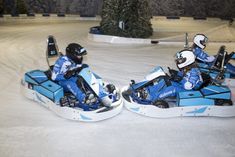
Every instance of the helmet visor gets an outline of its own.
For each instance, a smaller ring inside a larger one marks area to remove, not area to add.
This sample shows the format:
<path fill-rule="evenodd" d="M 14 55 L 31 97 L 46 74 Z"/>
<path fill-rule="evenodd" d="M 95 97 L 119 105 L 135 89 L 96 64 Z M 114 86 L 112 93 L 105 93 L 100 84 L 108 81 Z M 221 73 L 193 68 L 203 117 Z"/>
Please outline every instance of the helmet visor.
<path fill-rule="evenodd" d="M 184 57 L 182 57 L 181 50 L 179 53 L 178 51 L 175 55 L 175 61 L 177 65 L 184 63 L 186 60 L 186 58 Z"/>
<path fill-rule="evenodd" d="M 207 46 L 206 45 L 208 41 L 208 38 L 206 36 L 203 41 L 202 39 L 200 42 L 203 46 Z"/>
<path fill-rule="evenodd" d="M 75 49 L 75 55 L 78 56 L 82 56 L 87 54 L 87 52 L 85 48 L 80 48 L 82 49 Z"/>
<path fill-rule="evenodd" d="M 80 51 L 80 55 L 86 55 L 87 53 L 87 52 L 85 48 L 81 48 Z"/>
<path fill-rule="evenodd" d="M 177 65 L 184 63 L 186 60 L 186 58 L 177 58 L 175 61 Z"/>

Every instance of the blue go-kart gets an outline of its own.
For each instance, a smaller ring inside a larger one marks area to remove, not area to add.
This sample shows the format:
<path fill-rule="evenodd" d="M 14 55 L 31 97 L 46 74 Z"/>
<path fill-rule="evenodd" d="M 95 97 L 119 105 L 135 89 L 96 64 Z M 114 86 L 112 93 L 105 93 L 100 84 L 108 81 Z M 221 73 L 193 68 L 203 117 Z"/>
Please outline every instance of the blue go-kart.
<path fill-rule="evenodd" d="M 61 54 L 59 53 L 55 38 L 53 36 L 49 36 L 47 42 L 47 61 L 49 66 L 49 70 L 33 70 L 26 72 L 22 81 L 23 92 L 27 98 L 31 99 L 46 107 L 54 112 L 58 115 L 62 117 L 67 119 L 80 121 L 91 122 L 103 120 L 113 117 L 120 113 L 123 105 L 119 90 L 113 85 L 105 82 L 98 75 L 93 72 L 88 65 L 80 71 L 76 73 L 77 77 L 81 80 L 79 85 L 83 92 L 88 96 L 92 95 L 92 97 L 87 97 L 86 102 L 79 102 L 73 94 L 69 92 L 64 90 L 57 82 L 51 80 L 51 70 L 53 66 L 50 62 L 55 61 Z"/>
<path fill-rule="evenodd" d="M 131 81 L 130 85 L 125 87 L 121 90 L 124 103 L 126 108 L 131 111 L 145 116 L 159 118 L 177 117 L 186 116 L 207 116 L 230 117 L 235 116 L 235 105 L 233 101 L 231 89 L 227 86 L 220 83 L 220 80 L 216 80 L 210 77 L 206 74 L 202 75 L 205 79 L 206 77 L 205 81 L 199 90 L 194 90 L 182 92 L 179 92 L 176 97 L 168 98 L 163 100 L 159 100 L 154 102 L 150 100 L 148 96 L 149 92 L 147 88 L 154 85 L 161 83 L 162 84 L 161 89 L 165 88 L 169 81 L 170 77 L 164 71 L 161 67 L 157 67 L 145 77 L 145 79 L 137 83 L 135 81 Z"/>

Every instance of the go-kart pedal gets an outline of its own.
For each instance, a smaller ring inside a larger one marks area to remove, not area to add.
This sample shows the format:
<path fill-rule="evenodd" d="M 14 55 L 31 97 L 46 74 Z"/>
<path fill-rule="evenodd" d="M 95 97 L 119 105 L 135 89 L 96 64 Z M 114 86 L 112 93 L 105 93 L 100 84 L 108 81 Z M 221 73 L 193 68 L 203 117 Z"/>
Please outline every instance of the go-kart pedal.
<path fill-rule="evenodd" d="M 72 95 L 66 95 L 68 96 L 63 96 L 65 97 L 61 98 L 60 102 L 60 106 L 63 107 L 67 106 L 70 107 L 75 107 L 77 102 L 76 98 Z"/>
<path fill-rule="evenodd" d="M 67 96 L 64 96 L 64 97 L 60 99 L 60 105 L 61 107 L 70 106 L 70 103 Z"/>

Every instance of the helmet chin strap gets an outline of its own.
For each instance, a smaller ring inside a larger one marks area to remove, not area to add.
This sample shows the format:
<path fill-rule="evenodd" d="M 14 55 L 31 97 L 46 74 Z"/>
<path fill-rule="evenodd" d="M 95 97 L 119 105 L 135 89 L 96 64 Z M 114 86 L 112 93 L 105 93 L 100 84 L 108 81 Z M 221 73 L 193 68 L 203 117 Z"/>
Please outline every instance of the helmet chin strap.
<path fill-rule="evenodd" d="M 84 57 L 79 58 L 75 57 L 76 59 L 73 61 L 77 64 L 82 64 L 83 58 Z"/>
<path fill-rule="evenodd" d="M 70 58 L 74 63 L 78 64 L 82 64 L 83 58 L 84 57 L 78 58 L 77 56 L 73 55 L 67 55 L 69 59 Z"/>
<path fill-rule="evenodd" d="M 81 58 L 77 58 L 78 60 L 77 64 L 82 64 L 83 59 L 83 55 Z"/>
<path fill-rule="evenodd" d="M 191 68 L 188 66 L 183 69 L 184 73 L 187 73 Z"/>

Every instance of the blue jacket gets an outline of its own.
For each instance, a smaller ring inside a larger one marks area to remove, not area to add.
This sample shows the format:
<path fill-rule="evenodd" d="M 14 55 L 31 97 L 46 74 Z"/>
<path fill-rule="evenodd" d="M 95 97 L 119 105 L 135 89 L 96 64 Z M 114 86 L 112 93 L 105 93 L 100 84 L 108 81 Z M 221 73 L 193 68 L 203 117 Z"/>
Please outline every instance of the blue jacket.
<path fill-rule="evenodd" d="M 64 76 L 68 70 L 72 70 L 74 69 L 82 66 L 82 64 L 76 64 L 70 59 L 66 56 L 61 56 L 55 63 L 54 67 L 53 68 L 52 76 L 52 80 L 58 81 L 67 80 L 64 77 Z"/>
<path fill-rule="evenodd" d="M 210 67 L 213 65 L 213 60 L 214 62 L 215 58 L 214 56 L 210 56 L 200 48 L 196 46 L 193 50 L 193 52 L 197 59 L 203 62 Z M 224 68 L 228 71 L 226 72 L 228 72 L 233 75 L 235 75 L 235 66 L 230 63 L 227 63 Z M 235 54 L 231 57 L 234 58 L 235 58 Z"/>
<path fill-rule="evenodd" d="M 196 59 L 197 59 L 203 62 L 212 62 L 216 59 L 215 58 L 214 56 L 210 56 L 204 51 L 200 48 L 196 46 L 197 47 L 193 48 L 193 52 L 196 57 Z"/>
<path fill-rule="evenodd" d="M 153 101 L 160 99 L 163 99 L 171 96 L 174 97 L 178 94 L 177 93 L 190 90 L 196 90 L 201 86 L 203 81 L 201 75 L 201 74 L 198 68 L 192 68 L 191 70 L 187 72 L 185 76 L 184 77 L 182 71 L 180 71 L 179 70 L 178 75 L 184 78 L 178 83 L 178 82 L 171 81 L 172 85 L 170 86 L 165 87 L 167 88 L 162 89 L 164 85 L 162 82 L 159 83 L 153 86 L 149 86 L 148 89 L 148 90 L 150 94 L 150 100 Z"/>

